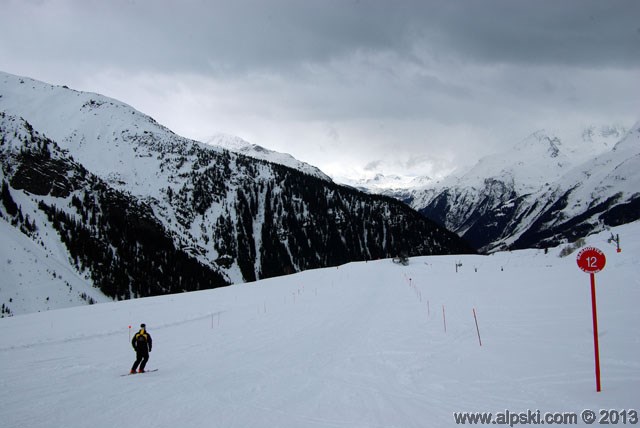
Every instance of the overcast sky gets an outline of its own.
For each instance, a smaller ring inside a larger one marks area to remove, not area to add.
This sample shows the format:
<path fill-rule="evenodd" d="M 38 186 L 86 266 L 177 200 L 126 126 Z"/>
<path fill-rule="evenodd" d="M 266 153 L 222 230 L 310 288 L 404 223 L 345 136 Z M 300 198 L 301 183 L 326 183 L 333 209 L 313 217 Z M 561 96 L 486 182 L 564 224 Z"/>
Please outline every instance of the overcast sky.
<path fill-rule="evenodd" d="M 287 152 L 334 175 L 380 171 L 387 173 L 443 175 L 456 166 L 474 163 L 480 157 L 512 145 L 538 129 L 573 129 L 591 124 L 617 123 L 629 127 L 640 118 L 640 1 L 596 0 L 415 0 L 240 0 L 218 1 L 188 0 L 0 0 L 3 27 L 0 31 L 0 70 L 117 98 L 150 115 L 180 135 L 201 140 L 220 132 L 236 135 L 270 149 Z"/>

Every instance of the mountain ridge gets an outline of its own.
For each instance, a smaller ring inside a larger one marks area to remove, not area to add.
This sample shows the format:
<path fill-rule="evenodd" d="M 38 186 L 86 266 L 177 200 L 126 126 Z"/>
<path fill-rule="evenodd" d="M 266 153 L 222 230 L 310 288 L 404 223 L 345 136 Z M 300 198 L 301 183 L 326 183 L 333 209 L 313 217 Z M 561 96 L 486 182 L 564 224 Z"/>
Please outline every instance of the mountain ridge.
<path fill-rule="evenodd" d="M 560 139 L 539 131 L 526 139 L 508 156 L 495 155 L 484 158 L 464 175 L 447 179 L 430 189 L 421 189 L 403 196 L 414 208 L 460 234 L 483 251 L 550 246 L 602 230 L 608 225 L 619 224 L 613 213 L 620 211 L 621 218 L 636 218 L 624 206 L 636 206 L 640 187 L 638 152 L 640 148 L 638 141 L 640 122 L 634 125 L 613 147 L 609 146 L 591 156 L 584 154 L 576 156 L 576 150 L 566 149 Z"/>
<path fill-rule="evenodd" d="M 289 167 L 327 181 L 333 181 L 330 177 L 318 168 L 307 163 L 300 161 L 289 154 L 274 151 L 256 144 L 251 143 L 239 137 L 227 134 L 219 133 L 204 140 L 205 143 L 215 146 L 237 153 L 254 158 Z"/>

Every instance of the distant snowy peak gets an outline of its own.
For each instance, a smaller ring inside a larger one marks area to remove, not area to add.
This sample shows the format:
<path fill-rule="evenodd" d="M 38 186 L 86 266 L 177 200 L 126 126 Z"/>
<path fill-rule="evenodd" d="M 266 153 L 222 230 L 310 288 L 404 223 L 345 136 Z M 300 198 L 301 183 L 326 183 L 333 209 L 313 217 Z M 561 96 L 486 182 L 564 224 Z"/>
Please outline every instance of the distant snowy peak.
<path fill-rule="evenodd" d="M 573 164 L 573 158 L 565 149 L 561 139 L 555 135 L 544 131 L 537 131 L 515 145 L 510 150 L 481 158 L 478 163 L 467 171 L 440 182 L 438 188 L 455 186 L 470 189 L 480 189 L 485 187 L 486 180 L 499 181 L 519 193 L 528 193 L 538 188 L 541 184 L 560 177 L 564 169 Z"/>
<path fill-rule="evenodd" d="M 619 125 L 589 125 L 578 130 L 568 131 L 562 131 L 555 129 L 542 129 L 535 132 L 514 146 L 514 151 L 524 151 L 533 154 L 555 157 L 561 152 L 580 162 L 610 150 L 625 136 L 628 131 L 626 127 Z"/>
<path fill-rule="evenodd" d="M 624 137 L 628 131 L 626 128 L 620 125 L 605 125 L 600 127 L 592 126 L 585 129 L 582 136 L 582 140 L 585 142 L 589 142 L 610 147 L 614 145 Z"/>
<path fill-rule="evenodd" d="M 629 149 L 632 150 L 637 149 L 640 145 L 640 121 L 635 123 L 631 130 L 627 132 L 623 139 L 622 139 L 614 146 L 613 151 L 617 151 Z"/>
<path fill-rule="evenodd" d="M 407 176 L 392 174 L 386 174 L 379 169 L 370 172 L 365 176 L 334 176 L 334 181 L 371 193 L 396 194 L 400 199 L 404 199 L 407 192 L 426 192 L 431 196 L 440 189 L 454 187 L 483 188 L 486 179 L 504 182 L 520 192 L 530 192 L 538 189 L 541 185 L 559 178 L 567 169 L 584 162 L 593 157 L 611 150 L 629 131 L 622 125 L 590 125 L 570 130 L 540 129 L 501 152 L 489 155 L 479 159 L 476 164 L 458 170 L 439 180 L 426 176 Z"/>
<path fill-rule="evenodd" d="M 327 181 L 332 181 L 332 179 L 318 168 L 297 159 L 289 154 L 277 152 L 249 142 L 239 137 L 221 133 L 213 136 L 205 140 L 204 143 L 210 145 L 219 147 L 235 153 L 261 160 L 286 166 Z"/>
<path fill-rule="evenodd" d="M 373 177 L 357 178 L 339 177 L 337 176 L 333 177 L 335 181 L 358 189 L 373 194 L 391 194 L 396 191 L 401 192 L 409 189 L 420 188 L 431 184 L 435 181 L 431 177 L 425 176 L 420 176 L 414 177 L 391 174 L 376 173 Z"/>
<path fill-rule="evenodd" d="M 482 188 L 486 179 L 498 180 L 512 186 L 518 194 L 529 193 L 538 189 L 544 184 L 557 180 L 569 169 L 603 153 L 610 151 L 627 132 L 623 126 L 589 126 L 578 131 L 568 132 L 542 129 L 535 132 L 518 142 L 508 150 L 481 158 L 475 165 L 468 170 L 447 178 L 433 187 L 438 188 L 455 186 L 467 188 Z"/>
<path fill-rule="evenodd" d="M 539 130 L 529 136 L 515 145 L 514 150 L 516 152 L 520 152 L 524 151 L 531 152 L 535 152 L 546 157 L 554 158 L 558 156 L 563 145 L 561 140 L 556 136 L 544 130 Z"/>

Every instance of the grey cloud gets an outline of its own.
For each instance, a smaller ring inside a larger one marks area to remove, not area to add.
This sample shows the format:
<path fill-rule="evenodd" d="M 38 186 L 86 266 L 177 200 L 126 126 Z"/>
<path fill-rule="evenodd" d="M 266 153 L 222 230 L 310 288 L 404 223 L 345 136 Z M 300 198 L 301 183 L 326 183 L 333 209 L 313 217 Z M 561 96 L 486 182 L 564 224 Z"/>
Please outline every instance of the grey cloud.
<path fill-rule="evenodd" d="M 364 163 L 373 159 L 420 153 L 452 163 L 462 158 L 467 163 L 491 144 L 528 135 L 532 130 L 562 121 L 585 122 L 594 119 L 637 120 L 638 70 L 640 63 L 640 0 L 486 0 L 480 1 L 384 0 L 175 0 L 0 0 L 4 20 L 0 48 L 0 70 L 114 96 L 124 94 L 121 98 L 149 114 L 189 124 L 174 131 L 206 135 L 220 130 L 270 139 L 253 142 L 269 147 L 269 143 L 303 139 L 299 150 L 285 149 L 296 154 L 321 144 L 327 151 L 339 142 Z"/>
<path fill-rule="evenodd" d="M 600 1 L 596 0 L 571 1 L 538 0 L 534 1 L 491 0 L 478 2 L 444 2 L 438 7 L 433 9 L 435 18 L 429 21 L 433 26 L 424 27 L 425 40 L 431 37 L 437 40 L 436 44 L 472 61 L 497 63 L 521 63 L 610 66 L 634 66 L 640 62 L 640 37 L 636 31 L 638 27 L 637 18 L 640 14 L 640 3 L 633 0 Z"/>
<path fill-rule="evenodd" d="M 374 161 L 372 161 L 366 164 L 363 168 L 366 171 L 374 171 L 378 169 L 383 162 L 384 161 L 378 160 Z"/>
<path fill-rule="evenodd" d="M 13 54 L 40 55 L 67 59 L 78 58 L 103 64 L 116 63 L 136 69 L 155 68 L 202 73 L 236 73 L 257 69 L 286 71 L 306 63 L 320 63 L 361 52 L 391 52 L 407 61 L 422 62 L 422 55 L 454 56 L 473 62 L 592 64 L 597 66 L 637 64 L 640 60 L 640 36 L 637 18 L 640 14 L 640 2 L 632 0 L 593 1 L 520 1 L 500 0 L 451 2 L 407 0 L 389 2 L 380 0 L 360 1 L 329 0 L 317 1 L 279 0 L 262 1 L 248 0 L 218 1 L 118 0 L 107 2 L 95 0 L 54 0 L 34 2 L 3 0 L 3 9 L 15 18 L 4 24 L 9 27 L 7 44 L 14 43 Z"/>

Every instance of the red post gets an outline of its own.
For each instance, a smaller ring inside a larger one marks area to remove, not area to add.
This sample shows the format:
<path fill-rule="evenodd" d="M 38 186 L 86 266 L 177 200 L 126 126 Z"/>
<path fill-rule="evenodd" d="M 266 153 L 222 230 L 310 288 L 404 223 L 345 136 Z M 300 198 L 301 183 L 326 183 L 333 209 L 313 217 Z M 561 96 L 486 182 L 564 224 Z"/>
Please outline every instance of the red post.
<path fill-rule="evenodd" d="M 595 365 L 596 379 L 596 384 L 597 392 L 601 392 L 599 352 L 598 336 L 597 319 L 596 300 L 595 281 L 595 274 L 601 271 L 606 266 L 606 257 L 604 253 L 595 247 L 584 247 L 578 254 L 576 259 L 579 268 L 584 271 L 590 274 L 592 305 L 592 311 L 594 342 Z"/>
<path fill-rule="evenodd" d="M 442 307 L 443 319 L 444 329 L 445 334 L 446 332 L 446 320 L 445 311 L 445 307 L 443 304 Z"/>
<path fill-rule="evenodd" d="M 599 352 L 598 332 L 597 317 L 596 301 L 595 280 L 595 273 L 590 273 L 591 285 L 592 310 L 594 341 L 595 367 L 597 393 L 601 391 L 600 371 Z"/>
<path fill-rule="evenodd" d="M 473 308 L 473 313 L 476 327 L 477 331 L 477 333 L 479 341 L 479 345 L 482 346 L 482 344 L 480 336 L 478 324 L 475 308 Z"/>

